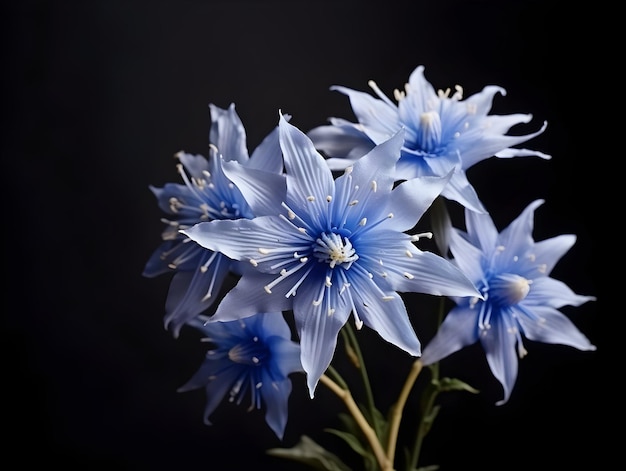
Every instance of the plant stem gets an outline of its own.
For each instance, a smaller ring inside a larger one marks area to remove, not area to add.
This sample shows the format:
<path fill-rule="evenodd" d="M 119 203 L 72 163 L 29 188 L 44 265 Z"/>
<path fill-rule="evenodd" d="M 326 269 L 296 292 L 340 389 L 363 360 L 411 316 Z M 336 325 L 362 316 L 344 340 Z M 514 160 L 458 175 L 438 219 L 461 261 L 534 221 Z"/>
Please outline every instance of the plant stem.
<path fill-rule="evenodd" d="M 338 396 L 345 404 L 351 414 L 361 429 L 369 443 L 374 453 L 382 471 L 393 471 L 393 464 L 387 457 L 374 430 L 367 421 L 350 393 L 349 390 L 342 388 L 329 377 L 324 374 L 319 380 Z"/>
<path fill-rule="evenodd" d="M 432 412 L 436 398 L 441 390 L 438 386 L 431 389 L 429 394 L 426 399 L 423 410 L 421 412 L 421 417 L 416 436 L 408 468 L 406 469 L 411 470 L 416 469 L 418 462 L 421 449 L 424 438 L 432 425 Z"/>
<path fill-rule="evenodd" d="M 358 368 L 361 374 L 367 402 L 377 436 L 380 436 L 380 431 L 377 426 L 378 421 L 374 420 L 376 411 L 375 404 L 367 371 L 360 347 L 357 339 L 352 327 L 348 322 L 341 331 L 345 331 L 347 339 L 352 347 L 357 357 L 358 363 Z"/>
<path fill-rule="evenodd" d="M 404 407 L 410 392 L 422 369 L 422 364 L 419 357 L 413 364 L 398 398 L 396 402 L 392 406 L 391 410 L 388 441 L 387 448 L 387 457 L 393 464 L 395 457 L 395 453 L 400 424 Z"/>

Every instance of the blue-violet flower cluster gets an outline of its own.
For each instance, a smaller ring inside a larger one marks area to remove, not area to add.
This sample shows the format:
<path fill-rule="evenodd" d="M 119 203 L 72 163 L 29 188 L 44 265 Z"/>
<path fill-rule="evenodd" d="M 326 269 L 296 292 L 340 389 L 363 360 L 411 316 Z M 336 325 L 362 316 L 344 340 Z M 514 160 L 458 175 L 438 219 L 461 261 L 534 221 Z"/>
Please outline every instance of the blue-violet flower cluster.
<path fill-rule="evenodd" d="M 181 182 L 150 187 L 165 218 L 161 244 L 146 263 L 143 275 L 149 277 L 172 274 L 165 304 L 164 325 L 176 339 L 188 328 L 201 332 L 210 346 L 199 369 L 178 391 L 204 388 L 206 396 L 205 423 L 224 400 L 239 404 L 249 399 L 250 409 L 264 409 L 266 423 L 280 441 L 284 440 L 291 394 L 299 392 L 293 376 L 303 375 L 303 386 L 313 402 L 319 385 L 327 386 L 343 402 L 350 414 L 342 430 L 327 430 L 342 438 L 351 452 L 361 455 L 365 471 L 430 470 L 438 468 L 420 463 L 421 444 L 438 412 L 437 395 L 449 391 L 480 392 L 457 378 L 440 377 L 438 362 L 480 342 L 492 373 L 504 389 L 500 405 L 509 400 L 517 379 L 520 359 L 527 354 L 524 339 L 593 352 L 596 347 L 559 309 L 596 300 L 595 296 L 575 294 L 565 283 L 549 276 L 557 263 L 577 240 L 571 233 L 536 242 L 533 238 L 534 212 L 545 200 L 536 198 L 500 232 L 465 171 L 484 159 L 532 156 L 550 160 L 544 152 L 515 147 L 546 131 L 546 123 L 530 134 L 508 134 L 513 126 L 531 122 L 532 114 L 491 115 L 493 97 L 506 91 L 491 85 L 464 100 L 462 87 L 438 91 L 424 78 L 424 66 L 416 67 L 402 91 L 394 91 L 395 104 L 370 80 L 375 96 L 338 85 L 330 88 L 348 96 L 356 123 L 338 117 L 304 132 L 290 122 L 291 118 L 278 109 L 276 126 L 249 156 L 246 133 L 233 103 L 226 110 L 210 103 L 209 156 L 176 153 Z M 361 352 L 364 328 L 377 333 L 379 338 L 406 353 L 413 361 L 396 400 L 387 412 L 378 409 Z M 268 449 L 269 454 L 307 464 L 318 469 L 349 470 L 339 454 L 330 453 L 304 434 L 294 447 Z M 344 353 L 363 379 L 360 388 L 346 381 L 333 361 Z M 413 445 L 396 456 L 401 421 L 415 419 Z M 435 313 L 405 302 L 406 293 L 438 298 L 442 312 Z M 432 321 L 437 332 L 428 339 L 414 329 L 416 315 Z M 410 394 L 420 394 L 423 407 L 419 413 L 402 414 Z M 431 376 L 429 387 L 419 392 L 415 382 L 425 366 Z M 448 209 L 455 204 L 462 209 L 462 228 L 453 225 Z M 426 232 L 419 230 L 429 214 L 432 228 Z M 434 251 L 420 246 L 433 237 Z M 365 391 L 365 399 L 356 401 L 356 391 Z M 454 305 L 445 313 L 448 300 Z"/>

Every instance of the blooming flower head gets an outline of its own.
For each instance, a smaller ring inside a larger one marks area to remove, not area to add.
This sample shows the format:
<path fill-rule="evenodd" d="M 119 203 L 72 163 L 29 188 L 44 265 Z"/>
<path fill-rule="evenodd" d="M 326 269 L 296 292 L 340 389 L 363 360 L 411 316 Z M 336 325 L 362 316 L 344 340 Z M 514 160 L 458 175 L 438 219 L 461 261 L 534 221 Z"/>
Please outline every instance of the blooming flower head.
<path fill-rule="evenodd" d="M 394 95 L 397 105 L 384 94 L 372 80 L 369 84 L 379 99 L 369 94 L 337 85 L 330 88 L 348 96 L 358 123 L 354 123 L 338 118 L 330 118 L 330 124 L 313 128 L 308 134 L 318 149 L 326 153 L 329 166 L 335 170 L 343 169 L 374 146 L 388 139 L 404 126 L 406 130 L 401 156 L 396 167 L 397 179 L 408 179 L 419 176 L 444 176 L 454 170 L 449 182 L 442 192 L 442 196 L 455 201 L 474 211 L 485 212 L 484 208 L 472 186 L 467 179 L 465 171 L 476 163 L 493 156 L 504 158 L 520 156 L 537 156 L 547 159 L 551 156 L 536 151 L 511 147 L 528 140 L 542 133 L 546 126 L 546 122 L 539 131 L 524 135 L 506 135 L 514 125 L 529 122 L 532 118 L 531 114 L 490 115 L 491 103 L 496 93 L 507 94 L 503 88 L 496 86 L 487 86 L 481 92 L 464 99 L 462 87 L 456 86 L 452 95 L 450 89 L 436 91 L 423 75 L 424 67 L 419 65 L 411 74 L 403 92 L 395 89 Z"/>
<path fill-rule="evenodd" d="M 181 152 L 175 154 L 180 163 L 176 166 L 185 184 L 168 183 L 161 188 L 149 187 L 157 199 L 159 208 L 169 216 L 163 220 L 167 225 L 162 235 L 163 242 L 148 261 L 142 274 L 147 277 L 154 277 L 166 273 L 174 272 L 166 302 L 165 328 L 172 328 L 175 338 L 184 323 L 210 307 L 214 301 L 229 272 L 236 271 L 233 262 L 223 255 L 206 249 L 191 241 L 178 231 L 200 222 L 218 219 L 233 219 L 253 216 L 250 207 L 240 192 L 226 177 L 222 168 L 225 161 L 236 162 L 251 172 L 263 171 L 267 178 L 279 185 L 282 171 L 282 157 L 279 149 L 277 128 L 268 135 L 249 158 L 246 146 L 246 136 L 244 128 L 233 104 L 226 110 L 211 104 L 210 158 Z"/>
<path fill-rule="evenodd" d="M 421 355 L 421 346 L 410 323 L 404 303 L 398 292 L 419 292 L 439 295 L 480 296 L 473 284 L 450 262 L 435 254 L 419 250 L 414 244 L 421 236 L 408 234 L 450 178 L 425 177 L 406 181 L 394 187 L 395 164 L 399 157 L 403 138 L 403 131 L 377 146 L 345 170 L 344 174 L 335 180 L 322 155 L 318 153 L 308 137 L 281 117 L 279 124 L 279 138 L 286 170 L 287 187 L 280 203 L 257 211 L 254 219 L 220 220 L 200 223 L 182 232 L 207 249 L 221 252 L 236 260 L 248 261 L 255 269 L 246 271 L 237 284 L 221 301 L 211 320 L 222 321 L 250 316 L 257 312 L 292 310 L 301 345 L 301 355 L 311 397 L 320 378 L 331 362 L 337 342 L 337 335 L 352 313 L 358 328 L 364 324 L 378 332 L 384 339 L 413 355 Z M 242 178 L 228 171 L 228 175 L 249 201 L 255 201 L 254 193 L 266 194 L 279 192 L 264 179 Z"/>
<path fill-rule="evenodd" d="M 204 387 L 206 392 L 207 402 L 204 413 L 204 423 L 211 425 L 209 418 L 228 394 L 228 401 L 239 404 L 248 396 L 250 400 L 250 410 L 265 408 L 265 420 L 277 436 L 282 440 L 288 417 L 288 401 L 292 386 L 289 374 L 303 371 L 300 362 L 300 348 L 297 342 L 292 341 L 290 328 L 281 313 L 260 313 L 240 320 L 227 322 L 209 322 L 205 316 L 200 315 L 189 321 L 189 325 L 199 330 L 206 335 L 205 341 L 212 343 L 215 347 L 207 351 L 203 364 L 189 381 L 177 390 L 183 392 Z"/>
<path fill-rule="evenodd" d="M 434 337 L 424 348 L 422 363 L 429 365 L 469 345 L 480 342 L 485 352 L 488 363 L 493 374 L 503 387 L 504 397 L 498 404 L 506 403 L 517 379 L 518 360 L 527 354 L 523 344 L 523 337 L 538 342 L 567 345 L 582 350 L 592 350 L 596 348 L 559 309 L 565 305 L 578 306 L 596 297 L 575 294 L 566 284 L 549 276 L 556 263 L 573 245 L 576 239 L 575 235 L 562 235 L 538 242 L 532 239 L 534 210 L 542 204 L 544 200 L 535 200 L 509 226 L 499 233 L 489 215 L 465 211 L 467 232 L 454 228 L 448 223 L 448 243 L 455 264 L 472 279 L 483 295 L 484 299 L 454 298 L 456 305 L 448 314 Z"/>

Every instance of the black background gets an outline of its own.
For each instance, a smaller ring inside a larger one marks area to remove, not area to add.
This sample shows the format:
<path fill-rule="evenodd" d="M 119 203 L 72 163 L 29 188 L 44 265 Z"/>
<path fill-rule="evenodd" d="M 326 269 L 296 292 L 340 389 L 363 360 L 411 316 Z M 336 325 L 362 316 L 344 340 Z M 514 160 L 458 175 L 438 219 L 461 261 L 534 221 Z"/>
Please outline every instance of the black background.
<path fill-rule="evenodd" d="M 264 449 L 281 446 L 265 425 L 260 414 L 224 404 L 214 415 L 212 427 L 203 425 L 204 392 L 175 392 L 199 366 L 204 352 L 196 337 L 184 330 L 177 341 L 161 325 L 169 278 L 146 279 L 140 275 L 147 259 L 160 242 L 161 215 L 147 185 L 178 181 L 173 154 L 180 150 L 207 155 L 210 102 L 225 108 L 233 101 L 247 130 L 249 150 L 277 123 L 278 109 L 293 115 L 292 123 L 305 131 L 333 116 L 351 117 L 347 99 L 328 87 L 338 84 L 365 91 L 371 78 L 387 93 L 403 85 L 416 65 L 426 65 L 425 76 L 437 89 L 462 84 L 467 97 L 489 84 L 504 86 L 508 96 L 495 98 L 493 113 L 533 113 L 534 121 L 520 132 L 531 132 L 548 120 L 546 133 L 523 145 L 553 155 L 549 162 L 536 158 L 484 161 L 467 173 L 500 228 L 509 223 L 533 199 L 547 200 L 536 212 L 536 240 L 574 232 L 579 240 L 552 272 L 578 293 L 598 296 L 598 301 L 563 310 L 598 347 L 596 353 L 527 342 L 529 354 L 521 363 L 518 381 L 508 405 L 494 406 L 500 392 L 477 348 L 442 361 L 443 373 L 463 378 L 484 391 L 479 396 L 457 393 L 442 396 L 444 406 L 425 444 L 422 464 L 440 463 L 442 471 L 464 469 L 603 469 L 609 452 L 606 431 L 614 416 L 605 403 L 613 380 L 600 373 L 608 358 L 604 301 L 597 275 L 602 248 L 588 159 L 593 159 L 593 97 L 607 67 L 598 57 L 601 32 L 594 6 L 582 9 L 552 1 L 400 1 L 370 2 L 342 1 L 24 1 L 2 9 L 3 138 L 5 235 L 4 360 L 5 448 L 25 465 L 36 462 L 73 469 L 301 469 L 297 465 L 264 455 Z M 354 455 L 322 429 L 335 425 L 343 404 L 323 387 L 310 402 L 302 378 L 296 378 L 284 446 L 291 446 L 304 433 L 331 447 L 358 470 Z M 365 332 L 372 377 L 384 411 L 398 390 L 409 358 Z M 424 300 L 409 297 L 409 309 L 416 311 Z"/>

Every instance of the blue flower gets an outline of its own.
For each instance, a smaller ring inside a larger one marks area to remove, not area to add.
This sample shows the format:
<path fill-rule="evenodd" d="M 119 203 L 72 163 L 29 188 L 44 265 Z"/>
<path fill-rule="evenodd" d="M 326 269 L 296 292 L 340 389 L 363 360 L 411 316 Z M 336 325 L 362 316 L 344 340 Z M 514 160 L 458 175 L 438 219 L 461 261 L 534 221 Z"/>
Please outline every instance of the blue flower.
<path fill-rule="evenodd" d="M 493 374 L 503 387 L 505 397 L 497 404 L 503 404 L 508 400 L 517 378 L 518 360 L 526 355 L 522 337 L 538 342 L 567 345 L 582 350 L 592 350 L 596 348 L 559 309 L 565 305 L 578 306 L 596 297 L 575 294 L 566 284 L 549 276 L 556 263 L 573 245 L 576 239 L 575 235 L 562 235 L 538 242 L 532 239 L 534 210 L 542 204 L 544 200 L 535 200 L 505 229 L 499 233 L 489 215 L 465 210 L 467 232 L 453 228 L 447 219 L 447 236 L 454 263 L 470 277 L 483 294 L 483 300 L 455 298 L 456 305 L 447 315 L 435 336 L 425 347 L 422 358 L 423 364 L 429 365 L 469 345 L 480 342 L 485 352 L 488 363 Z"/>
<path fill-rule="evenodd" d="M 300 348 L 297 342 L 291 341 L 291 331 L 281 313 L 260 313 L 241 320 L 226 322 L 209 322 L 207 317 L 199 315 L 187 323 L 207 336 L 204 341 L 210 342 L 215 347 L 207 351 L 203 364 L 189 381 L 178 389 L 179 393 L 205 387 L 207 402 L 204 413 L 204 423 L 211 425 L 209 418 L 228 394 L 228 401 L 240 404 L 247 396 L 251 402 L 250 410 L 265 408 L 265 420 L 277 436 L 282 440 L 288 417 L 288 401 L 292 388 L 289 374 L 303 371 L 300 362 Z"/>
<path fill-rule="evenodd" d="M 220 219 L 248 218 L 253 216 L 250 206 L 238 189 L 225 176 L 223 169 L 225 162 L 242 166 L 245 172 L 262 172 L 268 180 L 279 186 L 284 185 L 282 173 L 283 166 L 277 129 L 273 130 L 249 157 L 246 147 L 246 136 L 244 128 L 233 104 L 225 110 L 211 104 L 210 158 L 181 152 L 175 155 L 180 162 L 177 167 L 185 184 L 167 183 L 162 188 L 150 187 L 157 199 L 159 207 L 169 217 L 163 220 L 167 225 L 162 235 L 163 242 L 157 250 L 153 252 L 144 269 L 143 276 L 150 277 L 175 272 L 172 278 L 166 302 L 165 328 L 171 328 L 176 338 L 184 323 L 206 310 L 213 304 L 228 274 L 238 271 L 233 261 L 219 253 L 208 250 L 191 241 L 179 232 L 199 222 Z"/>
<path fill-rule="evenodd" d="M 519 156 L 538 156 L 548 160 L 550 156 L 537 151 L 511 147 L 528 140 L 542 133 L 546 127 L 546 122 L 539 131 L 524 135 L 506 135 L 509 129 L 520 123 L 528 123 L 532 118 L 531 114 L 489 115 L 491 103 L 496 93 L 507 94 L 503 88 L 495 86 L 487 86 L 482 91 L 463 100 L 463 90 L 457 85 L 452 96 L 450 89 L 436 91 L 423 75 L 424 67 L 419 65 L 411 74 L 403 92 L 395 90 L 394 95 L 398 105 L 393 102 L 370 80 L 369 85 L 380 99 L 376 99 L 372 95 L 340 86 L 330 87 L 348 96 L 358 124 L 339 118 L 330 118 L 330 124 L 313 128 L 308 134 L 318 149 L 326 154 L 329 166 L 334 170 L 343 169 L 374 146 L 388 139 L 402 127 L 407 128 L 401 154 L 395 172 L 398 179 L 408 179 L 419 176 L 445 176 L 454 169 L 452 176 L 441 195 L 475 211 L 486 212 L 473 187 L 468 180 L 465 171 L 475 164 L 490 157 L 509 158 Z"/>
<path fill-rule="evenodd" d="M 281 203 L 252 219 L 220 220 L 198 224 L 182 232 L 201 245 L 235 259 L 249 262 L 256 269 L 246 271 L 237 284 L 221 301 L 212 319 L 223 321 L 246 317 L 260 311 L 293 311 L 296 329 L 300 337 L 302 361 L 311 397 L 321 376 L 330 364 L 336 347 L 337 335 L 352 313 L 358 328 L 364 324 L 378 332 L 384 339 L 413 355 L 420 356 L 421 346 L 409 320 L 404 302 L 397 292 L 417 292 L 440 295 L 480 296 L 473 284 L 450 262 L 433 253 L 420 251 L 414 244 L 421 236 L 408 234 L 450 178 L 425 177 L 406 181 L 394 187 L 395 164 L 399 157 L 403 136 L 402 130 L 357 161 L 335 180 L 322 155 L 316 151 L 309 137 L 280 117 L 279 136 L 286 170 L 287 188 Z M 281 192 L 261 179 L 247 179 L 228 173 L 243 194 Z"/>

